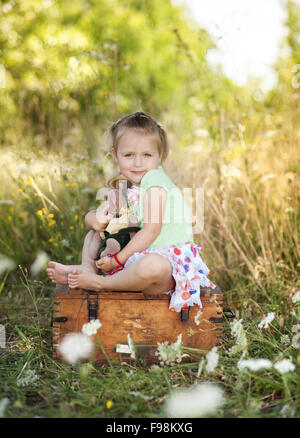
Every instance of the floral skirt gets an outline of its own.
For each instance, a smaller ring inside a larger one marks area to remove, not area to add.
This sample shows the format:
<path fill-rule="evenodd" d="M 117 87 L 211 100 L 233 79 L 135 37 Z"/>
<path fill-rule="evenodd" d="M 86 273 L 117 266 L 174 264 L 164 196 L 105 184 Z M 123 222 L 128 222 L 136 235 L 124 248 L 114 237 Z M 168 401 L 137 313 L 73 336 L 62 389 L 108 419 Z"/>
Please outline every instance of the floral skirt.
<path fill-rule="evenodd" d="M 146 254 L 159 254 L 167 258 L 170 262 L 172 266 L 172 275 L 176 284 L 174 289 L 164 292 L 171 295 L 169 306 L 170 310 L 180 312 L 184 307 L 196 305 L 202 307 L 200 296 L 200 287 L 208 287 L 213 289 L 217 286 L 209 280 L 208 275 L 210 271 L 200 256 L 198 251 L 202 249 L 202 246 L 191 242 L 167 246 L 162 248 L 149 248 L 144 251 L 135 253 L 125 262 L 125 268 Z"/>

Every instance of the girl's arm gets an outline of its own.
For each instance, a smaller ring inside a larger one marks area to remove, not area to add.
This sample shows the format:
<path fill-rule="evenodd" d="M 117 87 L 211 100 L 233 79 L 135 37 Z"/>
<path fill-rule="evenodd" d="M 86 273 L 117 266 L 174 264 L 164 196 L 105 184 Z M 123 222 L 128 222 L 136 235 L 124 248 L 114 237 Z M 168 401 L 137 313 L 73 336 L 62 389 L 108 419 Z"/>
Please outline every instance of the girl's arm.
<path fill-rule="evenodd" d="M 144 225 L 142 229 L 136 233 L 126 246 L 118 253 L 118 258 L 121 263 L 124 264 L 130 256 L 136 252 L 140 252 L 146 250 L 157 237 L 160 233 L 162 226 L 167 197 L 167 192 L 164 188 L 153 186 L 146 191 L 144 197 Z"/>

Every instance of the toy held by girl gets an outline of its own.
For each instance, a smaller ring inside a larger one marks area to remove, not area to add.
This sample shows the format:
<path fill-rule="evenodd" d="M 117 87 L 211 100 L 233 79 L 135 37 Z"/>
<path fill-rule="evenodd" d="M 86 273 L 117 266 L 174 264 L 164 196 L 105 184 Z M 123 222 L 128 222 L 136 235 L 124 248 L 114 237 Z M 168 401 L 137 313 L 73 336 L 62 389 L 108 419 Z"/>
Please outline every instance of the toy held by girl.
<path fill-rule="evenodd" d="M 83 249 L 82 264 L 78 266 L 68 266 L 53 262 L 49 263 L 48 273 L 53 282 L 68 284 L 70 288 L 82 288 L 91 290 L 142 291 L 147 295 L 170 294 L 169 309 L 179 312 L 188 306 L 197 305 L 201 308 L 200 287 L 216 287 L 208 278 L 209 270 L 199 254 L 201 246 L 195 243 L 193 239 L 191 212 L 179 189 L 167 175 L 162 165 L 167 157 L 169 148 L 167 135 L 162 126 L 146 113 L 139 111 L 122 117 L 109 128 L 110 146 L 111 153 L 119 168 L 120 174 L 130 182 L 127 191 L 127 200 L 129 209 L 138 222 L 140 229 L 119 252 L 103 257 L 95 263 L 95 256 L 101 243 L 99 232 L 103 232 L 111 219 L 106 202 L 99 210 L 88 213 L 86 217 L 86 224 L 90 230 Z M 98 268 L 106 272 L 113 275 L 98 275 Z"/>

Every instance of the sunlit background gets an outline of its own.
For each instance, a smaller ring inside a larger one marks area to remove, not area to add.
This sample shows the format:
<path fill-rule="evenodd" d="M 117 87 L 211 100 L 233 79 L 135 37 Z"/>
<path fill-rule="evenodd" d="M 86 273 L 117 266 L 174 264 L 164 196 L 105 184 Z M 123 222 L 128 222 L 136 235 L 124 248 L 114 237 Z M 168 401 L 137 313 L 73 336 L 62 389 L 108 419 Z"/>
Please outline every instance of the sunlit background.
<path fill-rule="evenodd" d="M 187 15 L 192 17 L 213 36 L 217 44 L 217 50 L 212 50 L 208 55 L 209 61 L 214 65 L 221 65 L 225 74 L 240 85 L 245 85 L 249 79 L 261 78 L 261 86 L 264 91 L 268 90 L 275 85 L 277 79 L 274 66 L 279 56 L 283 40 L 287 33 L 284 23 L 287 17 L 283 0 L 266 0 L 262 2 L 258 0 L 227 0 L 223 2 L 216 0 L 209 1 L 201 0 L 174 0 L 175 4 L 186 4 L 189 10 Z"/>

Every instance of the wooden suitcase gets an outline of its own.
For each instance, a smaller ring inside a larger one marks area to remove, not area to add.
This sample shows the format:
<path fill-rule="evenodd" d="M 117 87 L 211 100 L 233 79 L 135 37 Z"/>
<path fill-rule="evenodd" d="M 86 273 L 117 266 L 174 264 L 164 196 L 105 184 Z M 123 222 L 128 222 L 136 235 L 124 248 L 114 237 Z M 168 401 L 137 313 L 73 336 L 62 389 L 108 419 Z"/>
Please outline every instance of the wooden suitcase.
<path fill-rule="evenodd" d="M 65 335 L 71 332 L 80 332 L 84 323 L 94 319 L 99 319 L 102 325 L 97 334 L 110 360 L 132 361 L 128 344 L 128 333 L 134 343 L 138 357 L 143 357 L 147 363 L 158 363 L 159 359 L 155 353 L 158 344 L 167 341 L 171 343 L 175 342 L 180 334 L 182 335 L 182 346 L 207 351 L 221 343 L 222 331 L 223 296 L 219 288 L 201 288 L 201 299 L 203 307 L 193 306 L 179 313 L 169 310 L 169 296 L 163 294 L 150 299 L 141 292 L 127 292 L 105 291 L 98 292 L 79 289 L 71 289 L 66 286 L 57 285 L 55 290 L 53 324 L 53 357 L 57 360 L 61 360 L 57 347 Z M 107 362 L 105 355 L 98 347 L 95 363 L 99 364 Z M 184 361 L 192 360 L 185 357 Z"/>

